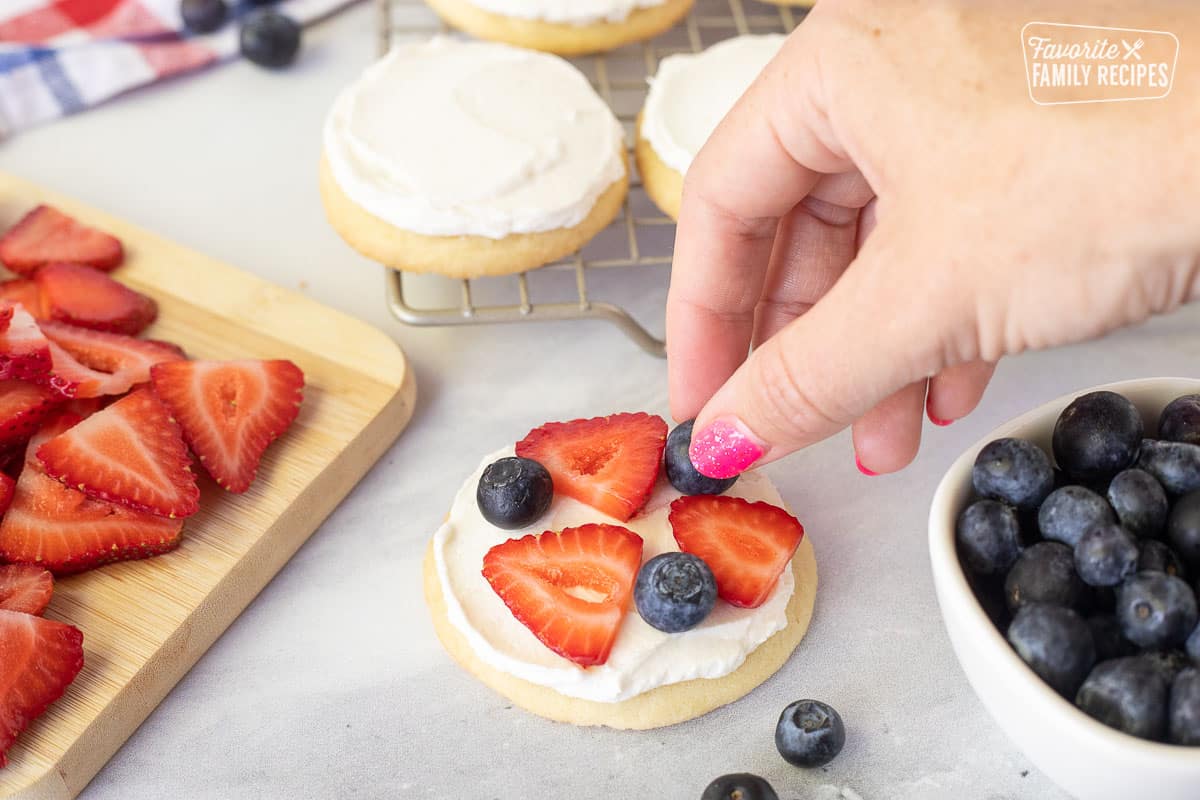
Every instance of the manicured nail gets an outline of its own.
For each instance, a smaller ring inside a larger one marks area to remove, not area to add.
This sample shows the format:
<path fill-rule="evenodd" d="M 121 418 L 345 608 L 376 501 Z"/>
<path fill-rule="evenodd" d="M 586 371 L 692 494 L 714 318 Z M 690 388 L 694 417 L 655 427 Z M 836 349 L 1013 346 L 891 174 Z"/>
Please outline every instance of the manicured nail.
<path fill-rule="evenodd" d="M 735 420 L 719 420 L 714 421 L 698 434 L 693 436 L 689 449 L 689 456 L 693 464 L 700 473 L 710 478 L 725 479 L 741 474 L 764 454 L 765 449 L 749 436 L 742 425 Z"/>
<path fill-rule="evenodd" d="M 857 469 L 864 475 L 870 477 L 878 476 L 878 473 L 874 472 L 863 465 L 857 454 L 855 456 L 855 461 Z"/>
<path fill-rule="evenodd" d="M 933 424 L 943 427 L 951 425 L 955 420 L 944 420 L 939 418 L 935 416 L 931 413 L 928 413 L 928 417 Z"/>
<path fill-rule="evenodd" d="M 928 419 L 935 425 L 943 427 L 948 426 L 954 422 L 954 420 L 947 420 L 939 418 L 933 413 L 931 403 L 933 395 L 929 394 L 926 400 L 926 411 Z"/>

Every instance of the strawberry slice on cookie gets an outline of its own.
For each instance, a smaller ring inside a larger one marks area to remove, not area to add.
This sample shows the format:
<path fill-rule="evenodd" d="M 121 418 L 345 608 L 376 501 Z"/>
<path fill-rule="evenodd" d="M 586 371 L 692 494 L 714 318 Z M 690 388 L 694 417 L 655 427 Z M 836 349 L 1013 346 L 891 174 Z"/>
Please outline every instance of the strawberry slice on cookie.
<path fill-rule="evenodd" d="M 111 235 L 83 224 L 52 206 L 40 205 L 30 211 L 0 238 L 0 260 L 10 271 L 24 275 L 31 274 L 46 264 L 54 262 L 69 262 L 103 270 L 111 270 L 123 262 L 124 252 L 121 242 Z"/>

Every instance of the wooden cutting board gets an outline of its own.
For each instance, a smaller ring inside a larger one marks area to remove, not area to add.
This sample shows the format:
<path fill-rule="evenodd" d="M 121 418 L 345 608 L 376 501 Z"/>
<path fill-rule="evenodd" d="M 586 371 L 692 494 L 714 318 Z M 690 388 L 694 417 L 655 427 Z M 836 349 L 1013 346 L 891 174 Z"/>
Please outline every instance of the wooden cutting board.
<path fill-rule="evenodd" d="M 289 358 L 302 368 L 307 380 L 304 403 L 293 427 L 269 448 L 254 484 L 244 495 L 229 495 L 201 474 L 201 511 L 187 521 L 179 550 L 154 559 L 118 564 L 59 580 L 47 616 L 76 625 L 84 634 L 85 666 L 66 694 L 24 732 L 10 751 L 8 767 L 0 771 L 0 796 L 30 799 L 74 797 L 396 439 L 412 415 L 416 386 L 400 348 L 380 331 L 300 295 L 173 244 L 115 218 L 52 194 L 24 181 L 0 173 L 0 228 L 6 228 L 37 202 L 48 202 L 119 237 L 127 248 L 127 261 L 113 276 L 159 301 L 160 319 L 145 335 L 175 342 L 197 359 Z"/>

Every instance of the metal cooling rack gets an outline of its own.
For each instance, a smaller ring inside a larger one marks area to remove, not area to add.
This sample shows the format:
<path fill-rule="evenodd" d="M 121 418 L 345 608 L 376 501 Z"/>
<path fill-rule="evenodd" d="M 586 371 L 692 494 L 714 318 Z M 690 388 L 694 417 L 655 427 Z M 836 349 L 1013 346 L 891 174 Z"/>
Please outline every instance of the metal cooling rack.
<path fill-rule="evenodd" d="M 622 211 L 611 224 L 573 256 L 514 276 L 519 301 L 515 304 L 477 303 L 472 279 L 461 279 L 458 306 L 414 307 L 405 294 L 405 273 L 384 267 L 389 310 L 398 320 L 413 326 L 440 326 L 558 320 L 604 320 L 615 324 L 647 353 L 665 357 L 665 345 L 620 305 L 593 300 L 588 291 L 588 270 L 623 268 L 659 270 L 666 281 L 673 246 L 674 222 L 657 210 L 643 190 L 632 153 L 635 120 L 647 92 L 647 76 L 655 73 L 660 58 L 676 53 L 697 52 L 733 35 L 790 32 L 805 13 L 804 9 L 768 5 L 751 0 L 698 0 L 692 12 L 674 28 L 652 39 L 602 54 L 571 59 L 609 105 L 625 128 L 631 174 L 629 195 Z M 378 53 L 385 54 L 394 38 L 426 37 L 451 30 L 420 0 L 377 0 Z M 531 286 L 542 276 L 555 271 L 574 271 L 575 297 L 564 297 L 560 281 L 538 289 L 552 289 L 552 297 L 534 302 Z"/>

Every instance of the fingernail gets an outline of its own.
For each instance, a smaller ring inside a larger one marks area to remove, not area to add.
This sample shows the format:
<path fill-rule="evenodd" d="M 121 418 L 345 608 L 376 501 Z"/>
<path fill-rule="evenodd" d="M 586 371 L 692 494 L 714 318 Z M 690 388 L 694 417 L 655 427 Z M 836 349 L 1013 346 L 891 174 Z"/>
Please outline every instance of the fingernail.
<path fill-rule="evenodd" d="M 879 474 L 865 467 L 856 453 L 855 456 L 855 461 L 857 469 L 864 475 L 870 477 L 874 477 Z"/>
<path fill-rule="evenodd" d="M 926 412 L 929 419 L 933 424 L 942 427 L 949 426 L 955 420 L 947 420 L 939 418 L 933 413 L 931 403 L 932 399 L 932 395 L 928 393 L 926 401 Z"/>
<path fill-rule="evenodd" d="M 740 474 L 764 455 L 765 449 L 749 436 L 742 425 L 735 420 L 719 420 L 712 422 L 697 435 L 693 435 L 689 450 L 689 456 L 693 464 L 700 473 L 710 478 L 726 479 Z"/>
<path fill-rule="evenodd" d="M 939 418 L 935 416 L 931 413 L 928 413 L 928 417 L 933 424 L 943 427 L 951 425 L 955 420 L 944 420 Z"/>

